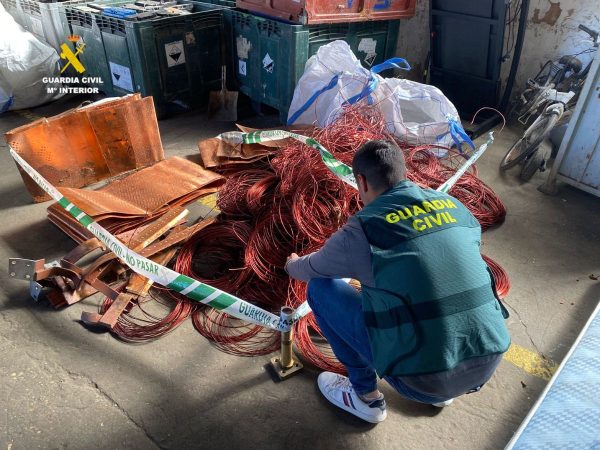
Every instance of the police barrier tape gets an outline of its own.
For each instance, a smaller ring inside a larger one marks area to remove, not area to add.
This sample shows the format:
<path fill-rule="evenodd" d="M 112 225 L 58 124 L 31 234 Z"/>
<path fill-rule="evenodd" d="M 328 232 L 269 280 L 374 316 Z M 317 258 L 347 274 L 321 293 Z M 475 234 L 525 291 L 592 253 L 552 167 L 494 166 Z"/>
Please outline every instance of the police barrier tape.
<path fill-rule="evenodd" d="M 291 320 L 283 321 L 278 316 L 227 293 L 158 264 L 140 255 L 126 246 L 65 197 L 9 146 L 11 155 L 22 169 L 48 194 L 55 200 L 72 216 L 103 243 L 135 272 L 157 283 L 183 295 L 243 320 L 279 331 L 288 331 L 294 321 L 301 317 L 296 311 Z M 304 308 L 304 315 L 311 311 Z"/>
<path fill-rule="evenodd" d="M 488 146 L 492 144 L 494 140 L 493 132 L 489 132 L 488 139 L 484 144 L 482 144 L 476 152 L 472 154 L 470 158 L 457 170 L 455 174 L 444 183 L 437 188 L 436 190 L 443 193 L 447 193 L 456 182 L 466 171 L 469 167 L 473 165 L 483 154 L 487 150 Z"/>
<path fill-rule="evenodd" d="M 272 141 L 276 141 L 289 138 L 297 140 L 314 149 L 318 150 L 324 163 L 336 176 L 349 185 L 357 189 L 357 185 L 351 167 L 337 160 L 332 154 L 313 138 L 282 130 L 269 130 L 265 131 L 259 131 L 247 133 L 238 132 L 236 131 L 223 133 L 217 137 L 230 145 L 247 144 L 253 144 Z"/>
<path fill-rule="evenodd" d="M 135 272 L 157 283 L 183 295 L 240 319 L 279 331 L 288 331 L 294 323 L 309 313 L 311 309 L 306 301 L 297 308 L 288 320 L 283 320 L 274 314 L 218 289 L 156 263 L 140 255 L 126 246 L 65 197 L 9 146 L 10 154 L 24 171 L 50 196 L 73 217 L 102 242 Z M 309 137 L 281 130 L 246 132 L 226 132 L 217 137 L 231 144 L 250 144 L 291 138 L 299 141 L 319 151 L 324 164 L 340 179 L 356 189 L 357 185 L 351 168 L 338 160 L 317 141 Z M 456 173 L 456 174 L 436 190 L 446 192 L 483 153 L 493 141 L 493 134 L 489 133 L 489 138 Z"/>
<path fill-rule="evenodd" d="M 312 138 L 281 130 L 269 130 L 267 131 L 257 131 L 249 133 L 237 132 L 229 132 L 223 133 L 217 137 L 232 145 L 241 144 L 253 144 L 272 141 L 276 141 L 288 138 L 293 138 L 320 152 L 324 164 L 340 179 L 357 190 L 357 185 L 351 167 L 339 161 L 327 150 L 322 145 Z M 477 161 L 494 141 L 493 132 L 490 132 L 487 140 L 457 171 L 454 175 L 436 189 L 439 192 L 447 193 L 458 180 L 466 171 L 471 166 Z"/>

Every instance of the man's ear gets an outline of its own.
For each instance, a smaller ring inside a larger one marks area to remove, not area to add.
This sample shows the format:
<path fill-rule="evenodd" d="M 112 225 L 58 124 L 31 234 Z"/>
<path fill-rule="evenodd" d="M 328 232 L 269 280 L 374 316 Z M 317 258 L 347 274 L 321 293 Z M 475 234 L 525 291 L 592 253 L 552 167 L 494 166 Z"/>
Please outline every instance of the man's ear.
<path fill-rule="evenodd" d="M 357 183 L 361 183 L 360 184 L 364 193 L 368 191 L 368 187 L 365 175 L 359 174 L 356 176 Z"/>

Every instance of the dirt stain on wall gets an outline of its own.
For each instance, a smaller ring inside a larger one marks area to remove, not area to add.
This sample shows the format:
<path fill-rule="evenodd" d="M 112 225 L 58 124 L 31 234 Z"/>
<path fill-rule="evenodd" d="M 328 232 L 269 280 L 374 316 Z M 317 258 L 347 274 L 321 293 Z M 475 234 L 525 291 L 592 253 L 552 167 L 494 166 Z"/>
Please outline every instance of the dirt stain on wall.
<path fill-rule="evenodd" d="M 553 3 L 551 0 L 548 0 L 550 7 L 545 13 L 543 17 L 540 17 L 540 9 L 538 8 L 534 9 L 534 14 L 532 18 L 532 22 L 536 24 L 544 23 L 553 26 L 555 25 L 562 12 L 562 10 L 560 6 L 560 2 Z"/>

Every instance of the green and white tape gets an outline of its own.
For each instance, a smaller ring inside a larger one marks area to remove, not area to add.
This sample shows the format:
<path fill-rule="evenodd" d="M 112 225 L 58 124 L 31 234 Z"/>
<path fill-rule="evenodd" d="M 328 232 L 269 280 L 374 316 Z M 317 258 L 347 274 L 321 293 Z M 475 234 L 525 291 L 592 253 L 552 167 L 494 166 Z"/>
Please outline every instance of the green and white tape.
<path fill-rule="evenodd" d="M 291 138 L 299 141 L 319 152 L 324 163 L 336 176 L 349 185 L 357 189 L 357 185 L 353 173 L 352 168 L 336 159 L 332 154 L 313 138 L 282 130 L 270 130 L 266 131 L 258 131 L 249 133 L 235 132 L 227 132 L 218 136 L 218 138 L 232 145 L 247 144 L 254 144 Z"/>
<path fill-rule="evenodd" d="M 471 156 L 456 172 L 455 174 L 444 183 L 437 188 L 436 190 L 440 192 L 447 193 L 458 180 L 466 171 L 469 167 L 473 165 L 483 154 L 487 150 L 488 146 L 492 144 L 494 140 L 493 132 L 490 132 L 487 141 L 479 147 L 479 149 L 474 153 Z"/>
<path fill-rule="evenodd" d="M 232 145 L 247 144 L 254 144 L 291 138 L 297 140 L 314 149 L 318 150 L 325 165 L 340 179 L 357 190 L 357 185 L 353 173 L 352 168 L 338 160 L 315 139 L 287 131 L 279 130 L 270 130 L 268 131 L 258 131 L 249 133 L 235 132 L 230 132 L 222 133 L 218 138 Z M 493 132 L 490 132 L 487 141 L 483 144 L 478 149 L 453 176 L 435 190 L 445 193 L 447 193 L 458 180 L 466 171 L 470 167 L 477 161 L 494 141 Z"/>
<path fill-rule="evenodd" d="M 49 195 L 72 216 L 103 243 L 135 272 L 157 283 L 183 295 L 243 320 L 279 331 L 288 331 L 294 323 L 312 311 L 307 302 L 302 303 L 288 320 L 283 320 L 276 315 L 225 292 L 151 261 L 130 249 L 65 197 L 9 146 L 11 155 L 22 169 Z M 332 154 L 313 138 L 282 130 L 247 132 L 226 132 L 217 137 L 231 144 L 251 144 L 290 138 L 297 140 L 318 151 L 324 163 L 340 180 L 357 189 L 357 185 L 351 167 L 337 160 Z M 483 153 L 494 140 L 491 132 L 488 141 L 479 148 L 455 175 L 436 190 L 446 193 L 462 175 Z"/>
<path fill-rule="evenodd" d="M 103 243 L 135 272 L 157 283 L 192 299 L 227 313 L 234 317 L 279 331 L 288 331 L 291 327 L 293 320 L 282 321 L 278 316 L 218 289 L 158 264 L 140 255 L 126 246 L 65 197 L 9 146 L 10 154 L 24 171 L 48 194 L 55 200 L 72 216 Z M 300 317 L 296 314 L 292 317 L 297 321 Z"/>

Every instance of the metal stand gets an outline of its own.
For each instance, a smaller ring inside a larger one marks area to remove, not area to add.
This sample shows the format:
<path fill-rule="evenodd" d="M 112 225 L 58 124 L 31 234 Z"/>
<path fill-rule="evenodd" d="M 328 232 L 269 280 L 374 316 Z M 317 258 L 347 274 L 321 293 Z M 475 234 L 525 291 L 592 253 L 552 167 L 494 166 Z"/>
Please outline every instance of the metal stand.
<path fill-rule="evenodd" d="M 301 370 L 303 367 L 302 363 L 294 358 L 293 349 L 293 330 L 281 332 L 281 352 L 280 356 L 271 358 L 271 364 L 280 380 L 284 380 L 288 378 Z M 288 307 L 282 307 L 280 316 L 282 320 L 286 320 L 293 314 L 293 310 Z"/>

